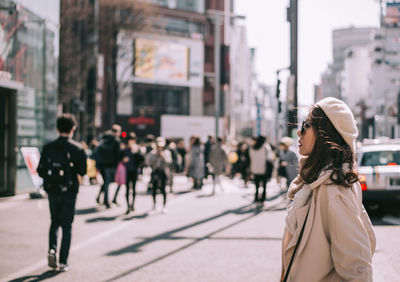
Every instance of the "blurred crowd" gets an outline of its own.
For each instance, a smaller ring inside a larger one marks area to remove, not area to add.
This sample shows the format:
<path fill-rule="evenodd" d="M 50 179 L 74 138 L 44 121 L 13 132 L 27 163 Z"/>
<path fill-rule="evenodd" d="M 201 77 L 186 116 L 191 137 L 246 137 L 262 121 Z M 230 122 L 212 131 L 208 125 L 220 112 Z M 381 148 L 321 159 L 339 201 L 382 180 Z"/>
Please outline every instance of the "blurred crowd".
<path fill-rule="evenodd" d="M 96 201 L 109 209 L 111 203 L 117 204 L 117 197 L 121 187 L 125 187 L 125 195 L 127 207 L 126 215 L 135 210 L 136 186 L 137 180 L 145 174 L 150 176 L 147 191 L 153 197 L 154 209 L 156 209 L 156 196 L 159 192 L 163 196 L 162 211 L 166 213 L 167 194 L 174 191 L 174 176 L 179 174 L 188 177 L 192 183 L 192 189 L 201 189 L 205 181 L 212 181 L 213 195 L 217 188 L 223 190 L 221 183 L 221 177 L 240 179 L 243 188 L 248 188 L 249 182 L 254 182 L 255 188 L 254 203 L 262 204 L 266 199 L 266 193 L 267 183 L 274 177 L 284 191 L 297 174 L 298 157 L 292 146 L 293 139 L 288 137 L 282 138 L 277 147 L 270 144 L 265 136 L 256 136 L 242 142 L 232 141 L 228 143 L 224 138 L 208 136 L 204 143 L 201 136 L 192 135 L 187 145 L 183 139 L 159 137 L 149 135 L 139 140 L 134 132 L 129 133 L 121 139 L 121 126 L 113 125 L 111 129 L 103 133 L 101 140 L 94 140 L 88 144 L 80 142 L 88 155 L 87 166 L 87 176 L 91 184 L 99 184 L 100 188 Z M 109 185 L 114 182 L 118 185 L 113 196 L 109 196 Z"/>

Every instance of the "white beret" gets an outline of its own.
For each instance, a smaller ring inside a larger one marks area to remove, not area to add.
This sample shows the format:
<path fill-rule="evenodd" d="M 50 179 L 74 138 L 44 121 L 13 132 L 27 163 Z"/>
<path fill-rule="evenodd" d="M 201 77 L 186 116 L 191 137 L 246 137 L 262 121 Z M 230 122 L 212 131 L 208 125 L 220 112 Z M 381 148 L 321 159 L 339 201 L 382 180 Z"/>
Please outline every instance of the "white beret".
<path fill-rule="evenodd" d="M 345 142 L 349 145 L 354 155 L 356 154 L 356 139 L 358 135 L 358 131 L 354 117 L 352 112 L 348 106 L 342 101 L 336 98 L 331 97 L 327 97 L 318 102 L 316 105 L 320 107 L 324 112 L 327 116 L 338 132 L 343 138 Z"/>

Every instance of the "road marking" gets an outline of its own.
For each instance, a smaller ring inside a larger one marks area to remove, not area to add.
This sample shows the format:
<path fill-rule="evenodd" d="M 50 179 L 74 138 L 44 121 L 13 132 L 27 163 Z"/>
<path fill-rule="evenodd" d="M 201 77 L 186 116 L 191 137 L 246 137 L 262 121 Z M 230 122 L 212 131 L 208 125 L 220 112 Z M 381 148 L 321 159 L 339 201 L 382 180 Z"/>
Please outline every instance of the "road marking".
<path fill-rule="evenodd" d="M 70 253 L 74 253 L 106 237 L 123 229 L 129 226 L 133 222 L 129 221 L 121 221 L 118 225 L 89 239 L 79 243 L 71 248 Z M 35 271 L 40 268 L 47 266 L 47 259 L 43 259 L 38 262 L 32 265 L 26 267 L 18 271 L 11 274 L 4 278 L 0 278 L 0 281 L 8 281 L 23 277 Z M 169 202 L 169 206 L 173 204 L 177 203 L 181 201 L 185 198 L 193 195 L 193 193 L 190 193 L 174 198 Z"/>

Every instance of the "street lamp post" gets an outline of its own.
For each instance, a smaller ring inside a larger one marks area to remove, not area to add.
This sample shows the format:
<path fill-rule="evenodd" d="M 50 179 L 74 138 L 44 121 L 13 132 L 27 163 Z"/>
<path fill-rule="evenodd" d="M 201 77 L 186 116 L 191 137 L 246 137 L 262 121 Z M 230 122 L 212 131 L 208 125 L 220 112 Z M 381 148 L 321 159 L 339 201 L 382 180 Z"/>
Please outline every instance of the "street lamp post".
<path fill-rule="evenodd" d="M 226 12 L 215 10 L 208 10 L 207 15 L 212 21 L 214 25 L 214 94 L 215 116 L 215 137 L 218 138 L 219 136 L 219 127 L 220 105 L 220 64 L 221 62 L 220 57 L 220 53 L 221 37 L 220 33 L 222 22 L 222 17 L 227 17 L 240 19 L 244 19 L 246 17 L 241 15 L 229 14 L 224 13 Z"/>

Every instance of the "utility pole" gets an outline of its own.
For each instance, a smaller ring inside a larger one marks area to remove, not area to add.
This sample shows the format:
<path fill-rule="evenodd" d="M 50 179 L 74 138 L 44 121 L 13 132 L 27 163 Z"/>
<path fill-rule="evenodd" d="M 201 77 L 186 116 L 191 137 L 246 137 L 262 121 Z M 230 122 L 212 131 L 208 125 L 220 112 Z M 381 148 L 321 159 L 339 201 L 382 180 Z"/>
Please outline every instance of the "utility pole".
<path fill-rule="evenodd" d="M 292 131 L 297 128 L 297 117 L 298 99 L 297 95 L 298 75 L 298 29 L 298 0 L 290 0 L 290 5 L 287 10 L 287 19 L 290 24 L 290 73 L 293 78 L 293 104 L 288 104 L 288 136 L 292 137 Z"/>
<path fill-rule="evenodd" d="M 214 94 L 215 116 L 215 138 L 219 138 L 219 128 L 220 106 L 220 81 L 221 77 L 220 75 L 221 63 L 220 55 L 221 47 L 221 32 L 220 34 L 222 22 L 224 17 L 243 19 L 245 18 L 244 16 L 231 14 L 226 14 L 222 11 L 214 10 L 208 10 L 207 15 L 211 20 L 214 26 Z"/>
<path fill-rule="evenodd" d="M 220 107 L 220 42 L 221 40 L 220 35 L 221 23 L 221 19 L 219 15 L 215 14 L 213 18 L 214 30 L 214 94 L 215 116 L 215 135 L 216 141 L 219 136 L 219 127 Z"/>

